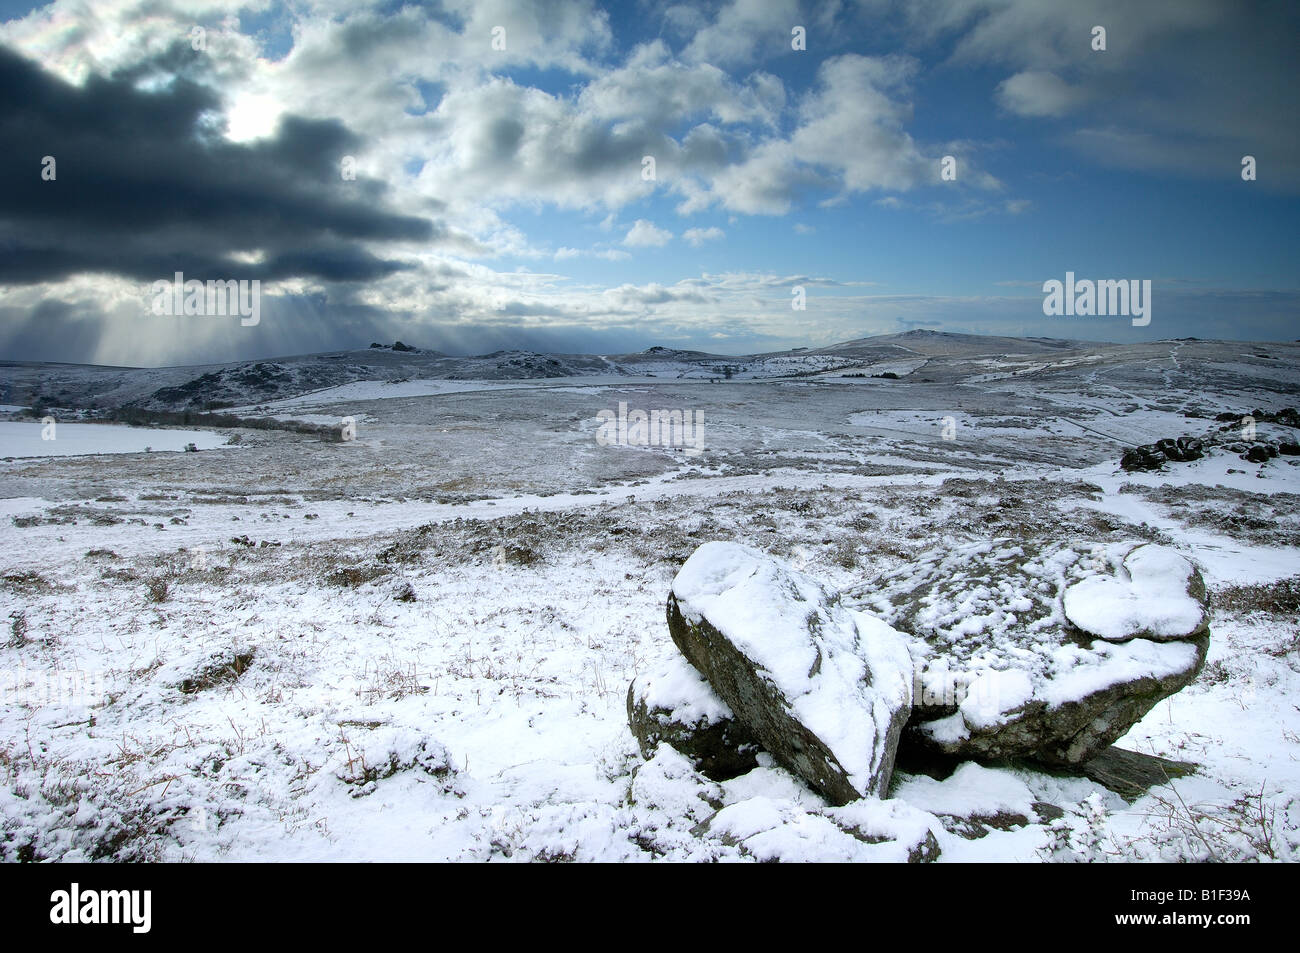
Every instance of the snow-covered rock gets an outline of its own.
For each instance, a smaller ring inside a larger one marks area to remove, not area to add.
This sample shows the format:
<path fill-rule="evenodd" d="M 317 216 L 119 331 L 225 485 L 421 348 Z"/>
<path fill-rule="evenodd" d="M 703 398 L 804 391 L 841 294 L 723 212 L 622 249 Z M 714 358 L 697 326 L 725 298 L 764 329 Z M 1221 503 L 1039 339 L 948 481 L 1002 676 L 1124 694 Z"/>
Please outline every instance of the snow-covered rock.
<path fill-rule="evenodd" d="M 629 790 L 629 803 L 642 808 L 665 812 L 667 817 L 686 821 L 688 826 L 702 822 L 722 805 L 722 789 L 709 781 L 693 766 L 690 759 L 665 742 L 634 771 Z"/>
<path fill-rule="evenodd" d="M 789 800 L 757 796 L 728 805 L 714 814 L 696 829 L 703 838 L 718 838 L 726 845 L 738 847 L 743 854 L 765 862 L 861 862 L 914 863 L 935 861 L 941 852 L 933 831 L 940 827 L 936 817 L 897 800 L 861 800 L 836 808 L 807 808 Z"/>
<path fill-rule="evenodd" d="M 702 675 L 681 656 L 676 654 L 637 678 L 628 686 L 627 706 L 629 725 L 644 757 L 651 760 L 660 744 L 668 744 L 693 762 L 698 771 L 716 781 L 726 780 L 748 772 L 758 765 L 755 756 L 760 747 L 749 732 L 735 720 L 730 708 L 716 694 Z"/>
<path fill-rule="evenodd" d="M 1038 546 L 1002 539 L 940 549 L 874 583 L 860 602 L 914 638 L 911 647 L 916 663 L 913 713 L 906 741 L 962 758 L 1030 758 L 1061 765 L 1080 764 L 1108 747 L 1162 699 L 1188 685 L 1200 670 L 1209 649 L 1205 589 L 1195 568 L 1179 554 L 1164 547 L 1127 542 L 1082 548 L 1060 543 Z"/>
<path fill-rule="evenodd" d="M 668 624 L 675 643 L 741 722 L 776 760 L 836 805 L 882 794 L 887 790 L 899 737 L 910 710 L 911 664 L 904 638 L 881 621 L 850 611 L 809 577 L 752 548 L 734 543 L 712 542 L 700 546 L 676 575 L 667 603 Z"/>

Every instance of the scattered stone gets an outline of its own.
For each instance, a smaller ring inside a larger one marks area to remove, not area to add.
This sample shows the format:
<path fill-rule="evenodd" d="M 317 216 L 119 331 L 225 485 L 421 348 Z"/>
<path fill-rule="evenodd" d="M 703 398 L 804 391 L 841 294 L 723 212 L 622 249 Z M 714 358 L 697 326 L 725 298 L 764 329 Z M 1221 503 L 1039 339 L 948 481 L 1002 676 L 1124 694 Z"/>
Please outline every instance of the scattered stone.
<path fill-rule="evenodd" d="M 1157 470 L 1162 467 L 1166 459 L 1164 455 L 1155 449 L 1154 445 L 1147 445 L 1126 450 L 1121 458 L 1120 465 L 1125 471 L 1134 472 Z"/>
<path fill-rule="evenodd" d="M 1183 436 L 1175 439 L 1165 438 L 1156 443 L 1156 448 L 1164 454 L 1167 459 L 1177 462 L 1188 462 L 1202 458 L 1204 454 L 1202 441 L 1196 438 Z"/>
<path fill-rule="evenodd" d="M 1295 408 L 1288 407 L 1275 412 L 1268 412 L 1261 409 L 1256 409 L 1246 413 L 1227 412 L 1218 414 L 1214 418 L 1217 422 L 1234 425 L 1239 425 L 1248 416 L 1254 423 L 1274 423 L 1294 428 L 1300 429 L 1300 412 Z"/>
<path fill-rule="evenodd" d="M 993 831 L 1007 832 L 1033 824 L 1047 824 L 1064 816 L 1064 810 L 1050 803 L 1036 801 L 1030 814 L 1000 812 L 992 814 L 973 814 L 963 817 L 944 815 L 939 817 L 945 830 L 967 840 L 976 840 L 981 839 Z"/>
<path fill-rule="evenodd" d="M 1275 423 L 1294 428 L 1300 429 L 1300 410 L 1288 406 L 1276 412 L 1268 412 L 1261 409 L 1257 409 L 1251 412 L 1250 416 L 1257 422 Z"/>
<path fill-rule="evenodd" d="M 1165 462 L 1188 462 L 1202 458 L 1204 454 L 1204 443 L 1198 438 L 1184 436 L 1176 438 L 1164 438 L 1153 444 L 1143 445 L 1125 451 L 1121 458 L 1120 465 L 1125 471 L 1136 472 L 1160 469 Z"/>
<path fill-rule="evenodd" d="M 809 577 L 748 546 L 713 541 L 699 547 L 675 577 L 667 606 L 668 625 L 675 643 L 758 742 L 782 765 L 836 805 L 883 794 L 887 790 L 899 737 L 909 712 L 911 664 L 904 639 L 887 625 L 862 613 L 851 612 Z"/>

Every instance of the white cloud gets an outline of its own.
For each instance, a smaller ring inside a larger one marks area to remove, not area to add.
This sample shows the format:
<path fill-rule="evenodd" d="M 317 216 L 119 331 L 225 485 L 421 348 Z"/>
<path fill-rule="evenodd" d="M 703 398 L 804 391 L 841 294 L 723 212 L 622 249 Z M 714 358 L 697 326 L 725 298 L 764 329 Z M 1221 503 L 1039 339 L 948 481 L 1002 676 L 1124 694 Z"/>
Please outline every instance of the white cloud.
<path fill-rule="evenodd" d="M 770 139 L 756 146 L 745 159 L 720 170 L 712 181 L 712 198 L 733 211 L 751 214 L 785 214 L 800 191 L 809 187 L 836 191 L 827 204 L 833 204 L 853 194 L 875 190 L 904 191 L 937 178 L 938 155 L 927 155 L 904 128 L 913 113 L 907 91 L 918 64 L 904 56 L 871 57 L 847 54 L 827 59 L 819 68 L 817 88 L 798 105 L 796 127 L 787 139 Z M 998 188 L 997 179 L 970 167 L 963 179 L 983 188 Z M 684 210 L 692 211 L 708 203 L 698 199 Z"/>
<path fill-rule="evenodd" d="M 778 77 L 762 71 L 752 73 L 742 81 L 735 80 L 720 68 L 709 63 L 687 64 L 672 59 L 667 46 L 660 39 L 634 48 L 624 66 L 601 74 L 584 86 L 578 97 L 578 107 L 585 114 L 600 120 L 633 120 L 660 126 L 679 124 L 687 118 L 708 118 L 723 124 L 748 123 L 775 124 L 786 102 L 785 86 Z"/>
<path fill-rule="evenodd" d="M 930 177 L 934 160 L 924 157 L 903 126 L 911 117 L 911 105 L 902 98 L 917 67 L 914 61 L 900 57 L 865 57 L 851 54 L 829 59 L 819 71 L 823 90 L 805 105 L 803 122 L 791 140 L 801 160 L 839 169 L 846 191 L 855 192 L 876 188 L 907 189 Z"/>
<path fill-rule="evenodd" d="M 798 0 L 733 0 L 721 8 L 713 23 L 697 31 L 682 55 L 686 61 L 728 64 L 752 62 L 761 55 L 790 50 L 791 28 L 801 23 Z"/>
<path fill-rule="evenodd" d="M 587 256 L 610 261 L 628 260 L 632 255 L 620 249 L 597 248 L 584 251 L 580 249 L 564 246 L 554 251 L 553 258 L 557 261 L 562 261 Z"/>
<path fill-rule="evenodd" d="M 632 247 L 661 247 L 667 244 L 673 237 L 673 232 L 659 228 L 646 219 L 638 219 L 627 233 L 623 240 L 623 244 Z"/>
<path fill-rule="evenodd" d="M 995 93 L 995 98 L 1001 107 L 1017 115 L 1028 117 L 1059 117 L 1073 110 L 1088 99 L 1085 90 L 1070 85 L 1053 73 L 1042 71 L 1025 71 L 1014 75 L 1000 83 Z"/>
<path fill-rule="evenodd" d="M 695 248 L 709 241 L 720 240 L 725 236 L 725 232 L 717 227 L 708 227 L 706 228 L 691 228 L 683 232 L 682 238 Z"/>

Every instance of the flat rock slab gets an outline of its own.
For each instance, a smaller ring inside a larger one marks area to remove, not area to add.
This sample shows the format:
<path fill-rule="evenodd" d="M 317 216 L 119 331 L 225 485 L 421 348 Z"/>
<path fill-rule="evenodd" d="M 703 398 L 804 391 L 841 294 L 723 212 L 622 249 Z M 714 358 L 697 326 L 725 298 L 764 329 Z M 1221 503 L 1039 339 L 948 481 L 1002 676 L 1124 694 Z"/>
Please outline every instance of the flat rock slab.
<path fill-rule="evenodd" d="M 1173 780 L 1195 773 L 1198 766 L 1193 763 L 1162 758 L 1111 746 L 1080 766 L 1082 773 L 1090 779 L 1110 789 L 1131 802 L 1146 794 L 1151 788 L 1166 784 Z"/>
<path fill-rule="evenodd" d="M 753 737 L 785 768 L 837 806 L 887 791 L 899 737 L 910 710 L 911 662 L 904 637 L 879 620 L 848 609 L 812 579 L 755 549 L 734 543 L 712 542 L 699 547 L 676 576 L 667 603 L 668 623 L 674 642 Z"/>
<path fill-rule="evenodd" d="M 1176 551 L 1135 541 L 1086 547 L 1005 539 L 947 547 L 853 591 L 853 599 L 909 635 L 916 668 L 913 711 L 907 741 L 949 756 L 993 760 L 1032 758 L 1052 765 L 1077 765 L 1103 752 L 1159 701 L 1191 683 L 1205 661 L 1209 635 L 1205 587 L 1195 568 Z"/>
<path fill-rule="evenodd" d="M 724 781 L 746 773 L 757 766 L 756 754 L 762 749 L 745 727 L 736 721 L 730 708 L 716 694 L 701 674 L 681 655 L 675 654 L 634 679 L 629 686 L 627 705 L 629 725 L 644 758 L 651 759 L 661 744 L 668 744 L 685 757 L 704 775 L 714 781 Z"/>

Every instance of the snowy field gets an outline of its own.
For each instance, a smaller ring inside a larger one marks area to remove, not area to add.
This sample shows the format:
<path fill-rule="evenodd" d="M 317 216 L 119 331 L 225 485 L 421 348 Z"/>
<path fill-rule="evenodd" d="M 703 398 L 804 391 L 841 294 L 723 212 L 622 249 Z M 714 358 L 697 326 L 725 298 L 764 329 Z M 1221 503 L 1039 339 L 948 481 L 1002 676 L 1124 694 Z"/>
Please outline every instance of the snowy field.
<path fill-rule="evenodd" d="M 514 381 L 354 382 L 257 405 L 259 414 L 356 422 L 356 439 L 337 444 L 282 430 L 205 432 L 60 423 L 56 443 L 77 455 L 0 461 L 0 613 L 0 859 L 137 860 L 907 860 L 906 837 L 930 830 L 942 861 L 1295 860 L 1300 851 L 1300 456 L 1251 463 L 1224 449 L 1147 474 L 1118 468 L 1124 446 L 1222 432 L 1213 416 L 1300 405 L 1300 345 L 1269 345 L 1267 362 L 1242 357 L 1257 346 L 1164 343 L 1134 348 L 1004 359 L 935 353 L 889 366 L 901 379 L 839 378 L 833 373 L 713 382 L 690 373 Z M 1209 658 L 1195 682 L 1155 706 L 1118 745 L 1199 767 L 1130 801 L 1087 777 L 1025 764 L 935 764 L 902 756 L 886 800 L 841 811 L 896 838 L 857 840 L 826 822 L 827 804 L 768 758 L 736 780 L 711 783 L 668 748 L 645 761 L 628 728 L 625 700 L 630 680 L 673 656 L 664 603 L 676 572 L 701 543 L 734 540 L 788 561 L 834 591 L 868 595 L 879 580 L 955 545 L 993 540 L 1103 547 L 1125 541 L 1162 542 L 1199 566 L 1212 600 Z M 598 413 L 629 409 L 701 412 L 705 450 L 597 443 Z M 25 458 L 39 423 L 0 423 L 0 457 Z M 1260 420 L 1260 439 L 1296 439 L 1290 428 Z M 143 453 L 192 443 L 201 453 Z M 800 371 L 833 366 L 810 356 Z M 701 824 L 720 810 L 729 823 Z"/>

